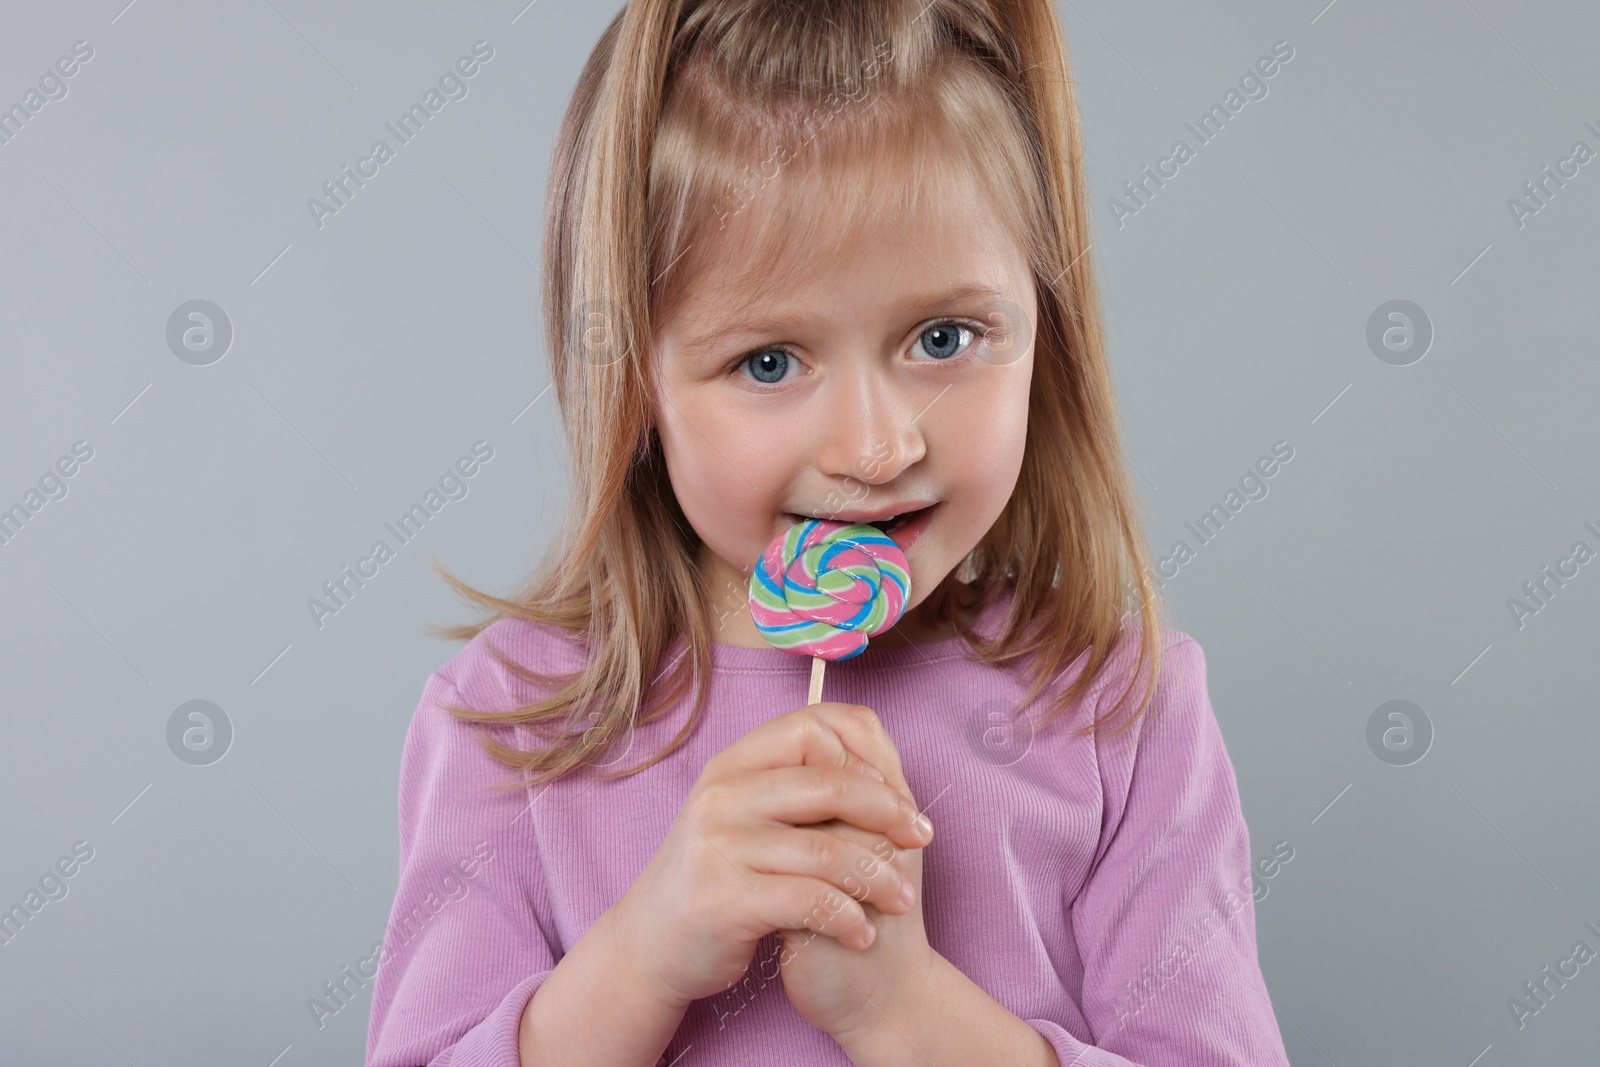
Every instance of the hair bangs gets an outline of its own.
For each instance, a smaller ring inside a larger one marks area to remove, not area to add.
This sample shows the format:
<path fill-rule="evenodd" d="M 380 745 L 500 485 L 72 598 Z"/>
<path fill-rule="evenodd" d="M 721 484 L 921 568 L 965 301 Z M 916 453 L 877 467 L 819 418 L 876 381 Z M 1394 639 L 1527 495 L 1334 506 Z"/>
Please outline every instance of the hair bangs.
<path fill-rule="evenodd" d="M 651 163 L 651 217 L 662 222 L 650 236 L 651 320 L 665 321 L 714 265 L 738 264 L 740 291 L 755 302 L 840 258 L 845 244 L 867 224 L 917 213 L 939 191 L 980 189 L 1038 272 L 1046 252 L 1038 237 L 1046 208 L 1032 164 L 1037 155 L 1011 102 L 971 61 L 956 57 L 942 65 L 939 77 L 914 85 L 863 82 L 855 98 L 792 99 L 772 107 L 763 123 L 731 121 L 755 106 L 745 82 L 691 76 L 667 102 Z"/>

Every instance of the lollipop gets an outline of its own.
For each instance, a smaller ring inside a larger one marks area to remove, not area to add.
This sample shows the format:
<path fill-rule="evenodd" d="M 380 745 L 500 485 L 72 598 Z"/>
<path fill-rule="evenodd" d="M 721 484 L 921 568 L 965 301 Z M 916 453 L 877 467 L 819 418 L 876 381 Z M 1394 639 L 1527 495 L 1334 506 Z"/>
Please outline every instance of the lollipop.
<path fill-rule="evenodd" d="M 756 628 L 769 643 L 783 650 L 814 656 L 809 704 L 819 702 L 825 661 L 850 659 L 865 649 L 869 638 L 892 627 L 900 619 L 910 595 L 909 563 L 896 543 L 872 525 L 812 518 L 795 524 L 767 547 L 756 565 L 749 587 L 749 603 Z"/>

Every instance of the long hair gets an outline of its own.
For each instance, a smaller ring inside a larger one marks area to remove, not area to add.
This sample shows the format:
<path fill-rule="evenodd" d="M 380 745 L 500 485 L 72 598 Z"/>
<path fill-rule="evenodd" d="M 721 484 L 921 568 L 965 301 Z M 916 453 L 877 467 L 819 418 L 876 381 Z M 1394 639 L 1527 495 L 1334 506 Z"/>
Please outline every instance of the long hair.
<path fill-rule="evenodd" d="M 494 612 L 480 623 L 433 628 L 436 637 L 469 641 L 500 619 L 518 619 L 554 630 L 583 648 L 583 667 L 571 673 L 539 673 L 488 647 L 504 668 L 549 696 L 502 712 L 448 706 L 464 722 L 528 725 L 546 743 L 524 751 L 484 734 L 486 751 L 528 777 L 505 788 L 548 782 L 584 765 L 694 690 L 693 709 L 679 734 L 647 760 L 601 777 L 636 773 L 677 748 L 703 711 L 712 640 L 696 560 L 700 541 L 674 498 L 653 420 L 652 332 L 692 283 L 727 219 L 753 202 L 801 217 L 820 204 L 789 189 L 775 196 L 764 184 L 802 182 L 854 161 L 909 158 L 894 145 L 938 135 L 978 173 L 1030 258 L 1038 309 L 1026 444 L 1016 488 L 998 519 L 929 604 L 932 619 L 952 623 L 984 663 L 1007 669 L 1021 662 L 1032 675 L 1027 704 L 1081 658 L 1084 666 L 1049 705 L 1043 726 L 1088 692 L 1119 641 L 1138 641 L 1137 661 L 1118 702 L 1077 729 L 1118 734 L 1150 706 L 1158 672 L 1163 611 L 1124 463 L 1089 248 L 1088 197 L 1077 108 L 1053 0 L 631 0 L 607 27 L 582 70 L 554 146 L 545 216 L 543 306 L 552 382 L 571 465 L 571 497 L 559 535 L 517 595 L 502 599 L 471 588 L 434 564 L 461 596 Z M 978 635 L 961 613 L 993 603 L 1007 587 L 1012 600 L 994 637 Z M 830 213 L 867 209 L 843 197 L 825 202 Z M 902 181 L 903 196 L 916 198 L 919 181 Z"/>

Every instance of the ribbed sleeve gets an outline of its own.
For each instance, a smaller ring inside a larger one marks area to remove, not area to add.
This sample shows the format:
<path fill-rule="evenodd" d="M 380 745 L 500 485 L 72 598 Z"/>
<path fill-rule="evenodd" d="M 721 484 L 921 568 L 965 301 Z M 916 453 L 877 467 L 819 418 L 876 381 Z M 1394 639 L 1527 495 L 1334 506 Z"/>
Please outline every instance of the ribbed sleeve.
<path fill-rule="evenodd" d="M 1207 693 L 1204 655 L 1199 645 L 1185 635 L 1165 650 L 1159 686 L 1135 739 L 1126 734 L 1102 742 L 1101 764 L 1109 810 L 1095 863 L 1071 910 L 1071 924 L 1084 966 L 1080 1004 L 1095 1041 L 1085 1045 L 1052 1020 L 1027 1019 L 1052 1044 L 1063 1067 L 1287 1067 L 1288 1062 L 1257 961 L 1248 836 L 1233 771 Z M 1121 694 L 1121 682 L 1115 691 L 1102 687 L 1102 702 Z M 1113 818 L 1108 798 L 1126 797 Z"/>
<path fill-rule="evenodd" d="M 430 676 L 404 741 L 399 788 L 399 882 L 375 982 L 366 1053 L 368 1067 L 520 1067 L 517 1042 L 521 1016 L 530 998 L 553 969 L 557 958 L 542 870 L 523 858 L 535 854 L 526 790 L 491 792 L 484 787 L 504 781 L 507 770 L 482 751 L 475 730 L 445 711 L 442 702 L 462 703 L 453 681 L 442 671 Z"/>

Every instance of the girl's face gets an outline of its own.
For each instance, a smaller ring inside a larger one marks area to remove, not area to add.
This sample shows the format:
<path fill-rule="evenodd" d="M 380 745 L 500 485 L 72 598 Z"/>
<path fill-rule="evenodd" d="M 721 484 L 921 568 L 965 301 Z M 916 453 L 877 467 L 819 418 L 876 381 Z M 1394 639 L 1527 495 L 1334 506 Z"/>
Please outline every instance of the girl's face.
<path fill-rule="evenodd" d="M 917 643 L 955 634 L 953 628 L 936 629 L 917 610 L 991 528 L 1014 490 L 1024 453 L 1036 314 L 1035 290 L 1025 254 L 998 219 L 980 185 L 967 176 L 944 191 L 925 190 L 916 213 L 868 210 L 868 224 L 846 236 L 838 256 L 810 264 L 778 293 L 754 300 L 747 279 L 757 253 L 751 227 L 761 198 L 787 195 L 782 188 L 765 188 L 725 229 L 717 255 L 674 314 L 655 329 L 656 423 L 675 498 L 703 542 L 700 565 L 715 642 L 766 648 L 747 610 L 748 581 L 767 544 L 804 516 L 850 520 L 878 519 L 932 505 L 926 514 L 884 529 L 903 549 L 911 568 L 911 595 L 903 620 L 871 641 L 879 646 Z"/>

